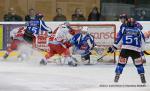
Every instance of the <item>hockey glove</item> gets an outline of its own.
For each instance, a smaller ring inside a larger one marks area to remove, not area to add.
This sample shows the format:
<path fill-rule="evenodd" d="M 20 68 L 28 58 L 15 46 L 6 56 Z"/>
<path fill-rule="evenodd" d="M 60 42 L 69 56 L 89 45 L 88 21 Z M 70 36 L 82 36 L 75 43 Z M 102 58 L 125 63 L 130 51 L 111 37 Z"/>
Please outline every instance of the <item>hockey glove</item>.
<path fill-rule="evenodd" d="M 113 46 L 108 48 L 107 53 L 113 53 L 116 49 L 117 51 L 117 48 Z"/>

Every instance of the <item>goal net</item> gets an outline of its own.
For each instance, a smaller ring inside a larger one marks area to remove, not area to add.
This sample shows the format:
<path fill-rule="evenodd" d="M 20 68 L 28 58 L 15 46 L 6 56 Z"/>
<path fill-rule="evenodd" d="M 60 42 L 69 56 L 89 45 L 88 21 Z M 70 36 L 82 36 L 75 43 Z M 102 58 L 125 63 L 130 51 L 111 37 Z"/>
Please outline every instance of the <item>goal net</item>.
<path fill-rule="evenodd" d="M 96 44 L 96 47 L 92 49 L 94 50 L 91 51 L 92 53 L 91 57 L 90 55 L 91 63 L 93 63 L 94 64 L 98 62 L 101 63 L 115 63 L 116 61 L 115 57 L 115 53 L 106 55 L 104 54 L 106 54 L 108 47 L 112 46 L 113 42 L 114 44 L 116 33 L 116 26 L 113 24 L 72 24 L 72 27 L 76 29 L 77 29 L 82 26 L 88 26 L 89 29 L 88 30 L 89 33 L 94 36 L 94 40 Z M 102 57 L 103 55 L 104 55 L 106 56 Z M 101 57 L 103 58 L 99 59 Z"/>
<path fill-rule="evenodd" d="M 116 31 L 116 28 L 114 24 L 93 24 L 87 23 L 89 24 L 74 23 L 76 24 L 71 24 L 71 27 L 76 30 L 78 30 L 82 27 L 80 26 L 88 26 L 89 29 L 88 30 L 89 33 L 94 36 L 95 44 L 96 42 L 96 47 L 92 49 L 94 50 L 91 51 L 92 53 L 91 57 L 90 55 L 91 63 L 95 64 L 96 63 L 114 63 L 116 62 L 115 57 L 115 53 L 111 54 L 109 54 L 100 59 L 99 58 L 105 54 L 108 48 L 108 47 L 112 46 L 113 42 L 114 43 Z M 46 37 L 42 35 L 41 35 L 39 36 L 38 36 L 35 43 L 36 47 L 44 50 L 50 49 L 47 46 L 47 42 L 46 44 L 47 40 Z M 74 55 L 74 57 L 79 57 L 78 55 Z M 100 60 L 97 60 L 98 59 Z"/>

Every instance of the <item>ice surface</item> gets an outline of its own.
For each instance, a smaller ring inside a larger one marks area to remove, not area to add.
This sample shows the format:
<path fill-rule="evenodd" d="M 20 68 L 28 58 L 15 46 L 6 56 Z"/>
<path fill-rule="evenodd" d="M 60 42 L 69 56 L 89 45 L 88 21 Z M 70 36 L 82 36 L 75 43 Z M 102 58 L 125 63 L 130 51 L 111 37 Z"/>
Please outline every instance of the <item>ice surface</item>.
<path fill-rule="evenodd" d="M 51 64 L 50 63 L 46 66 L 43 66 L 39 65 L 40 57 L 35 56 L 35 57 L 30 58 L 29 60 L 21 61 L 16 61 L 15 62 L 16 58 L 11 57 L 4 61 L 0 61 L 0 91 L 102 91 L 104 88 L 104 91 L 122 91 L 126 90 L 131 91 L 138 91 L 142 89 L 142 91 L 150 91 L 150 64 L 149 57 L 145 57 L 147 58 L 147 64 L 145 65 L 146 77 L 147 82 L 146 87 L 136 87 L 142 85 L 143 86 L 140 81 L 139 75 L 137 73 L 136 69 L 133 65 L 133 64 L 129 62 L 127 66 L 125 68 L 123 73 L 120 78 L 119 83 L 115 83 L 113 82 L 114 76 L 114 72 L 116 65 L 106 65 L 102 64 L 92 65 L 80 65 L 76 67 L 71 67 L 67 65 Z M 114 85 L 119 85 L 124 86 L 126 87 L 108 87 Z M 134 87 L 127 87 L 127 85 L 132 86 Z M 105 86 L 106 87 L 103 87 L 101 86 Z"/>

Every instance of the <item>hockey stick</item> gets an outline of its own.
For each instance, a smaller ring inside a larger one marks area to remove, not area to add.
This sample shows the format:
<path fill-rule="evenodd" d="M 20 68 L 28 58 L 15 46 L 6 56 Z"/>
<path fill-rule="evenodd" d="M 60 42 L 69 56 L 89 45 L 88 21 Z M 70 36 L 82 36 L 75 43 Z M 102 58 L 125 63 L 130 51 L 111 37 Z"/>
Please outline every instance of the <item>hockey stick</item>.
<path fill-rule="evenodd" d="M 146 52 L 148 51 L 142 51 L 145 53 L 143 54 L 150 55 L 150 53 Z"/>
<path fill-rule="evenodd" d="M 103 54 L 99 59 L 98 57 L 97 61 L 100 62 L 99 60 L 103 60 L 104 57 L 108 55 L 108 53 Z"/>

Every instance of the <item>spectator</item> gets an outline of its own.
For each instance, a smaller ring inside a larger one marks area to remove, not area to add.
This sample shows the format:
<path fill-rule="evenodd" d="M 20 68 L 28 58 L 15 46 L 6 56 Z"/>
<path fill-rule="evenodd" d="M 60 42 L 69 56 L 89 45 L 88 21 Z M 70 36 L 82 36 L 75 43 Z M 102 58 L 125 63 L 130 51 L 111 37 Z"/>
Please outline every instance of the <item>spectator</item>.
<path fill-rule="evenodd" d="M 85 17 L 84 17 L 82 12 L 80 8 L 76 8 L 75 11 L 75 12 L 72 16 L 72 21 L 85 21 Z"/>
<path fill-rule="evenodd" d="M 97 7 L 94 7 L 90 13 L 88 17 L 88 21 L 99 21 L 100 19 L 100 14 Z"/>
<path fill-rule="evenodd" d="M 16 10 L 15 12 L 14 8 L 10 8 L 7 14 L 4 15 L 4 21 L 22 21 L 22 17 L 16 14 Z"/>
<path fill-rule="evenodd" d="M 56 11 L 57 15 L 53 18 L 53 21 L 66 21 L 66 19 L 67 21 L 66 16 L 63 15 L 62 8 L 57 8 Z"/>
<path fill-rule="evenodd" d="M 137 14 L 135 17 L 136 20 L 141 21 L 147 21 L 148 20 L 146 16 L 146 11 L 144 10 L 142 10 L 138 13 Z"/>
<path fill-rule="evenodd" d="M 30 10 L 29 8 L 29 14 L 25 16 L 25 21 L 30 21 L 34 19 L 35 19 L 36 12 L 35 11 L 32 7 Z"/>

